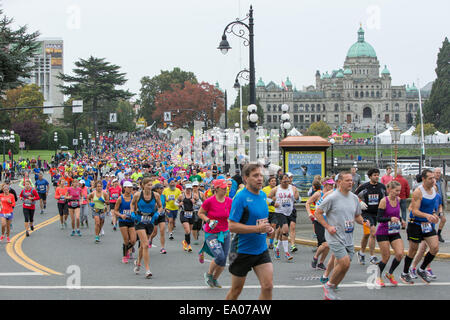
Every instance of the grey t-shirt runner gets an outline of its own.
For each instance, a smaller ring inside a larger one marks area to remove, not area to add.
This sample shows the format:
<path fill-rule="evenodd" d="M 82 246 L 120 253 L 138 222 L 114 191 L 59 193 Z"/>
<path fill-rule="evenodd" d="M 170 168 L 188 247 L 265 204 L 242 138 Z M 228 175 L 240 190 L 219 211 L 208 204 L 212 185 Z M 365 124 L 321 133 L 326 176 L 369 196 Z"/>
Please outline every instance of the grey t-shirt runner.
<path fill-rule="evenodd" d="M 342 194 L 339 190 L 336 190 L 327 196 L 318 208 L 324 211 L 328 225 L 336 227 L 336 232 L 333 236 L 325 229 L 325 235 L 326 239 L 329 244 L 340 244 L 346 246 L 353 246 L 353 230 L 355 222 L 355 216 L 361 215 L 361 209 L 358 197 L 350 191 L 347 195 Z"/>

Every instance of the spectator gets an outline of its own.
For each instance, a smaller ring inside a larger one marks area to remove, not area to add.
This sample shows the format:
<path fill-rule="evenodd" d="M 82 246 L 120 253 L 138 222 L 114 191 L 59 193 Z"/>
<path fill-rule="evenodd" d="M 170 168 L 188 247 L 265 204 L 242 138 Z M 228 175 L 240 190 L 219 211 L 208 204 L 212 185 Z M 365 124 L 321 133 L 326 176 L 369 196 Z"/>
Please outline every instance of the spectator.
<path fill-rule="evenodd" d="M 361 185 L 361 178 L 359 174 L 357 172 L 357 168 L 352 166 L 351 171 L 353 181 L 352 192 L 354 193 L 357 188 Z"/>
<path fill-rule="evenodd" d="M 393 179 L 401 184 L 401 188 L 400 195 L 399 194 L 400 200 L 401 216 L 404 222 L 405 220 L 406 222 L 406 213 L 407 208 L 406 203 L 410 195 L 410 187 L 408 182 L 402 175 L 402 170 L 401 168 L 397 168 L 397 176 Z M 401 228 L 404 229 L 406 228 Z"/>
<path fill-rule="evenodd" d="M 389 182 L 393 180 L 393 179 L 392 175 L 391 177 L 392 169 L 389 165 L 386 169 L 386 173 L 381 179 L 381 183 L 382 183 L 386 186 Z"/>

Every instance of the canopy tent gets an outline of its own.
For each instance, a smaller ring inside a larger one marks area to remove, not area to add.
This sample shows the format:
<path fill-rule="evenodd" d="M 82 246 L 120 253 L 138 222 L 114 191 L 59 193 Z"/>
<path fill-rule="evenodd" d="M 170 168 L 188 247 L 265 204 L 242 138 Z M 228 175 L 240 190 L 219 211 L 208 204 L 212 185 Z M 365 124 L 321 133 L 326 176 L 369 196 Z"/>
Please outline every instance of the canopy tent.
<path fill-rule="evenodd" d="M 376 138 L 378 139 L 380 144 L 392 144 L 392 137 L 390 132 L 392 128 L 393 127 L 388 127 L 385 131 L 377 135 Z"/>
<path fill-rule="evenodd" d="M 353 136 L 349 135 L 351 134 L 345 133 L 343 135 L 342 133 L 342 138 L 350 138 Z"/>
<path fill-rule="evenodd" d="M 429 144 L 438 143 L 448 143 L 448 135 L 442 133 L 438 131 L 436 131 L 433 135 L 429 135 L 425 137 L 425 143 L 431 143 Z"/>
<path fill-rule="evenodd" d="M 412 126 L 411 127 L 400 135 L 400 144 L 417 144 L 419 143 L 419 139 L 418 136 L 413 135 L 415 128 L 416 127 Z"/>
<path fill-rule="evenodd" d="M 302 135 L 294 126 L 293 129 L 289 131 L 287 135 L 290 136 L 302 136 Z"/>

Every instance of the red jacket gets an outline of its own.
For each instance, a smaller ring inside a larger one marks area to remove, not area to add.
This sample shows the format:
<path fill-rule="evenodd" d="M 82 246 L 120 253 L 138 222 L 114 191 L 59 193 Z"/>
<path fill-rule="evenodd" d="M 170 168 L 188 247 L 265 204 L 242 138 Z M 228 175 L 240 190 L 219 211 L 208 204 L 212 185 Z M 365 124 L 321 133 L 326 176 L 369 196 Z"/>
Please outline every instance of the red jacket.
<path fill-rule="evenodd" d="M 29 190 L 23 189 L 20 194 L 20 198 L 24 199 L 23 200 L 23 207 L 24 209 L 28 209 L 35 210 L 35 201 L 39 200 L 40 198 L 37 192 L 34 188 L 33 188 Z"/>
<path fill-rule="evenodd" d="M 401 189 L 399 197 L 401 198 L 399 199 L 405 199 L 409 198 L 410 194 L 410 189 L 408 181 L 401 175 L 397 175 L 397 177 L 393 179 L 395 180 L 393 181 L 398 181 L 401 185 Z"/>

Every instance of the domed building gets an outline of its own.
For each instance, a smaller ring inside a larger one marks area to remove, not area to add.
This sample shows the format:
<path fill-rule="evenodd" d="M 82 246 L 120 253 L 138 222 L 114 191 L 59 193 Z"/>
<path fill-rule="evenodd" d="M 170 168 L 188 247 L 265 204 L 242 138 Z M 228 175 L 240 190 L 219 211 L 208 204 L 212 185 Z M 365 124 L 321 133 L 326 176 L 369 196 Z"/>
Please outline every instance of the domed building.
<path fill-rule="evenodd" d="M 392 85 L 390 72 L 385 64 L 380 74 L 380 64 L 374 49 L 365 39 L 365 32 L 361 26 L 357 32 L 357 41 L 349 48 L 342 68 L 335 70 L 323 72 L 317 71 L 315 75 L 315 86 L 311 85 L 306 87 L 301 91 L 292 88 L 292 84 L 289 78 L 280 86 L 271 80 L 266 86 L 261 78 L 256 89 L 257 97 L 265 112 L 264 123 L 265 128 L 280 128 L 281 120 L 281 105 L 285 103 L 289 105 L 289 111 L 292 125 L 299 129 L 307 129 L 312 122 L 323 120 L 333 129 L 339 129 L 357 131 L 373 131 L 377 123 L 379 130 L 395 123 L 402 129 L 407 129 L 415 122 L 415 118 L 419 105 L 419 97 L 418 90 L 413 83 L 413 86 L 400 85 L 396 86 Z M 429 95 L 429 91 L 421 91 L 422 99 L 422 104 Z"/>

